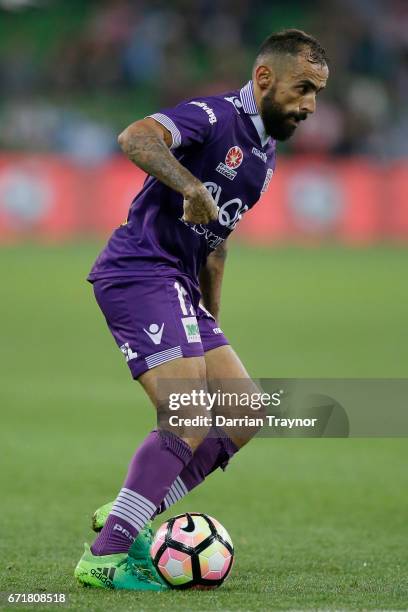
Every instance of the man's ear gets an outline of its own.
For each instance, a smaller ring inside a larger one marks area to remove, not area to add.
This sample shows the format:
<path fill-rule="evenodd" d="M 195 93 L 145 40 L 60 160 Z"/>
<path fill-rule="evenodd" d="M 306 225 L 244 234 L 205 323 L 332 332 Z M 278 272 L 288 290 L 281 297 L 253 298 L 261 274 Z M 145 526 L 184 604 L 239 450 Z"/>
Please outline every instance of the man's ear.
<path fill-rule="evenodd" d="M 261 64 L 256 67 L 254 75 L 255 80 L 257 84 L 262 91 L 268 90 L 272 85 L 275 79 L 275 76 L 272 69 L 268 66 L 264 64 Z"/>

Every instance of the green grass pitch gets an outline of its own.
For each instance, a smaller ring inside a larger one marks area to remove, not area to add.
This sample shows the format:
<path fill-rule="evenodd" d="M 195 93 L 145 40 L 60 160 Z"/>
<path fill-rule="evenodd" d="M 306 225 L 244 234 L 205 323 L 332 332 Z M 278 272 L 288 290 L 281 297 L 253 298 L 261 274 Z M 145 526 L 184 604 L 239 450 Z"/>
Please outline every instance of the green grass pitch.
<path fill-rule="evenodd" d="M 408 551 L 407 528 L 408 480 L 406 439 L 264 439 L 255 441 L 234 459 L 226 473 L 216 473 L 169 514 L 187 510 L 207 512 L 220 520 L 228 529 L 236 546 L 236 562 L 230 580 L 218 591 L 153 594 L 115 593 L 79 588 L 71 575 L 85 541 L 93 541 L 88 522 L 94 508 L 115 496 L 135 446 L 154 424 L 154 415 L 137 384 L 133 382 L 94 302 L 90 286 L 83 280 L 100 246 L 80 244 L 62 248 L 46 247 L 3 248 L 0 255 L 1 291 L 0 395 L 1 415 L 1 549 L 0 592 L 67 592 L 71 611 L 185 610 L 358 609 L 408 609 Z M 262 377 L 406 377 L 408 359 L 406 251 L 396 248 L 357 250 L 338 249 L 255 249 L 233 246 L 228 259 L 223 302 L 222 326 L 252 375 Z"/>

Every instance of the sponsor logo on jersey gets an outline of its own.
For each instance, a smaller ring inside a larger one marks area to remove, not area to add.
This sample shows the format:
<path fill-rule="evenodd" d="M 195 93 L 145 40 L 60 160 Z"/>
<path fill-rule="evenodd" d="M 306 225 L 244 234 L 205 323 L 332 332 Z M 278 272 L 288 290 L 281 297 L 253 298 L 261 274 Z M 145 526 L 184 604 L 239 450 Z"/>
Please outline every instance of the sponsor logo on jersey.
<path fill-rule="evenodd" d="M 261 194 L 262 194 L 267 191 L 268 188 L 273 175 L 273 169 L 269 168 L 266 173 L 265 181 L 261 190 Z"/>
<path fill-rule="evenodd" d="M 253 154 L 258 157 L 265 163 L 267 162 L 267 155 L 266 153 L 261 151 L 255 147 L 253 147 L 252 150 L 252 154 Z"/>
<path fill-rule="evenodd" d="M 155 345 L 159 345 L 161 343 L 164 326 L 163 322 L 160 328 L 157 323 L 151 323 L 147 331 L 144 327 L 143 330 L 145 332 Z"/>
<path fill-rule="evenodd" d="M 204 237 L 208 244 L 209 248 L 213 250 L 217 248 L 221 244 L 224 242 L 225 238 L 221 237 L 210 230 L 204 225 L 200 224 L 191 224 L 185 221 L 181 218 L 178 219 L 187 226 L 190 230 L 194 232 L 198 235 Z"/>
<path fill-rule="evenodd" d="M 126 361 L 127 363 L 131 360 L 136 359 L 138 356 L 137 352 L 135 352 L 130 348 L 129 343 L 124 343 L 124 344 L 120 346 L 120 348 L 121 352 L 125 355 Z"/>
<path fill-rule="evenodd" d="M 192 101 L 188 103 L 194 105 L 195 105 L 203 109 L 207 114 L 209 119 L 209 124 L 213 124 L 217 122 L 217 118 L 212 108 L 208 106 L 205 102 Z"/>
<path fill-rule="evenodd" d="M 232 231 L 241 219 L 244 213 L 248 210 L 248 206 L 244 204 L 240 198 L 234 198 L 220 204 L 222 188 L 214 182 L 205 182 L 204 184 L 213 198 L 218 208 L 218 223 Z M 193 231 L 206 239 L 208 246 L 212 249 L 216 248 L 226 239 L 216 234 L 201 224 L 189 224 L 179 217 L 179 219 Z"/>
<path fill-rule="evenodd" d="M 197 321 L 196 316 L 190 317 L 185 317 L 181 319 L 186 335 L 188 343 L 194 343 L 201 342 L 201 338 Z"/>
<path fill-rule="evenodd" d="M 235 198 L 224 203 L 219 207 L 218 216 L 218 221 L 221 225 L 226 227 L 231 230 L 233 230 L 238 222 L 241 220 L 243 214 L 248 210 L 248 206 L 243 204 L 242 200 L 239 198 Z"/>
<path fill-rule="evenodd" d="M 233 180 L 237 174 L 236 170 L 241 164 L 243 160 L 243 153 L 240 147 L 236 146 L 232 146 L 228 151 L 225 158 L 225 163 L 220 162 L 215 170 L 230 180 Z"/>

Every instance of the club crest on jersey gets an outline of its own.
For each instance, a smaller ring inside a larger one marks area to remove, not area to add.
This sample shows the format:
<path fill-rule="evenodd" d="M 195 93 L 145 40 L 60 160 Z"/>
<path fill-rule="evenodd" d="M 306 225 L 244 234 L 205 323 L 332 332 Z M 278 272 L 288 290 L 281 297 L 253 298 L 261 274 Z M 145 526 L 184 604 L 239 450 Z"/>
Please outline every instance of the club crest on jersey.
<path fill-rule="evenodd" d="M 236 169 L 237 168 L 241 165 L 243 158 L 243 153 L 240 147 L 236 146 L 232 146 L 227 153 L 225 160 L 226 165 L 230 168 Z"/>
<path fill-rule="evenodd" d="M 241 164 L 243 160 L 243 154 L 242 149 L 238 146 L 232 146 L 228 151 L 225 158 L 225 163 L 220 162 L 215 170 L 230 180 L 233 180 L 237 174 L 236 170 Z"/>

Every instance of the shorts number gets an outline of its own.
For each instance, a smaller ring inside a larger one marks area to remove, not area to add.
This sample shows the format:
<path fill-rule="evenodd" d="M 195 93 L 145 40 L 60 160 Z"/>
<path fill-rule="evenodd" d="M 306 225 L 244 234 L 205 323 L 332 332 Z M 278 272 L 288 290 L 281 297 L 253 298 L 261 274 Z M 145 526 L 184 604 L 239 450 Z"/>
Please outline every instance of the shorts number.
<path fill-rule="evenodd" d="M 182 313 L 184 316 L 188 316 L 189 314 L 194 316 L 195 315 L 195 311 L 192 305 L 189 306 L 189 310 L 188 311 L 185 299 L 185 297 L 189 295 L 188 294 L 186 290 L 176 281 L 174 284 L 175 289 L 176 289 L 180 306 Z"/>

